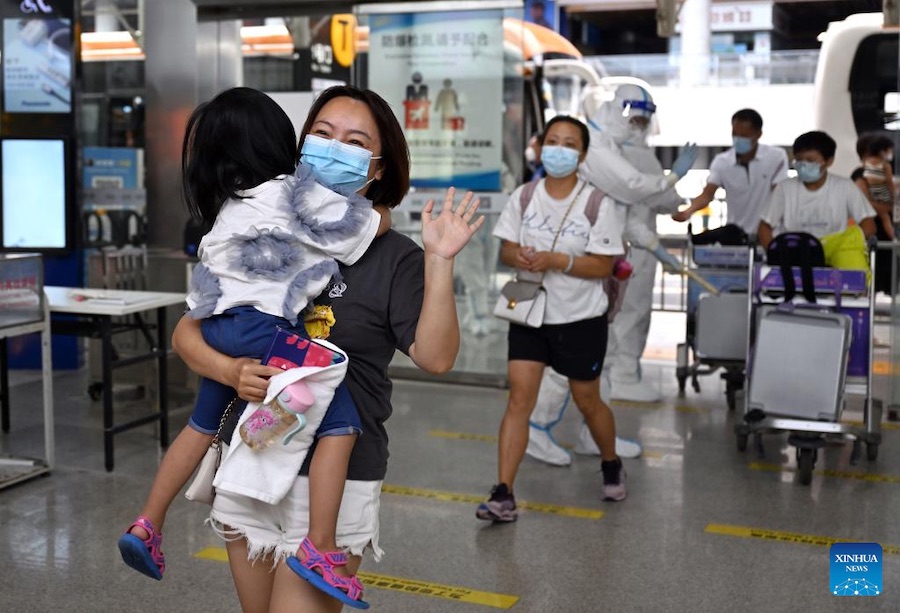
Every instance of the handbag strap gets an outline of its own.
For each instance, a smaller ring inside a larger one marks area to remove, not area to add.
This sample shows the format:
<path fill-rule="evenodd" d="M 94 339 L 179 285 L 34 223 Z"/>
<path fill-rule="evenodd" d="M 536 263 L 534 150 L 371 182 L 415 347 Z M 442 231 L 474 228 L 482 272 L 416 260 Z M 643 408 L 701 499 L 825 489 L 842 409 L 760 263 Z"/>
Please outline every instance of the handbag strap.
<path fill-rule="evenodd" d="M 587 184 L 587 181 L 579 180 L 581 181 L 581 185 L 570 202 L 558 227 L 555 232 L 553 240 L 549 251 L 552 253 L 554 250 L 561 232 L 566 220 L 571 212 L 574 205 Z M 544 271 L 541 276 L 539 283 L 543 281 L 547 271 Z"/>
<path fill-rule="evenodd" d="M 239 398 L 235 396 L 229 403 L 224 411 L 217 429 L 217 431 L 210 445 L 217 445 L 220 441 L 220 435 L 228 417 L 235 405 Z"/>

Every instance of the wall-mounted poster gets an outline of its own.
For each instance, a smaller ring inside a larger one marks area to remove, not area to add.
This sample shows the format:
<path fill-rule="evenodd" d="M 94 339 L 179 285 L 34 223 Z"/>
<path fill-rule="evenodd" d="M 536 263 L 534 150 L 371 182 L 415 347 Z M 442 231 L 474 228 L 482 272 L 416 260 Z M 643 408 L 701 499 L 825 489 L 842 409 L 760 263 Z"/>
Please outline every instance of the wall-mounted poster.
<path fill-rule="evenodd" d="M 71 85 L 73 70 L 71 20 L 63 18 L 5 18 L 3 22 L 3 63 L 4 111 L 10 113 L 71 113 Z"/>
<path fill-rule="evenodd" d="M 406 133 L 412 160 L 411 179 L 415 187 L 455 187 L 485 191 L 499 191 L 502 159 L 503 77 L 503 10 L 475 10 L 469 11 L 375 14 L 370 17 L 370 57 L 379 59 L 369 63 L 368 86 L 384 97 L 391 105 Z"/>

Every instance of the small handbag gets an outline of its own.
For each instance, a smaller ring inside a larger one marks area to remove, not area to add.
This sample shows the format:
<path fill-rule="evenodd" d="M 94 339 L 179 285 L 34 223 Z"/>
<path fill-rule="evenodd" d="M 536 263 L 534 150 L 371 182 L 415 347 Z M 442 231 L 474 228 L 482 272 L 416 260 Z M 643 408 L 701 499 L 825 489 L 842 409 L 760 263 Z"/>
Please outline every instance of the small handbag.
<path fill-rule="evenodd" d="M 212 505 L 215 495 L 215 490 L 213 483 L 215 476 L 221 462 L 221 458 L 228 448 L 228 444 L 221 440 L 222 429 L 237 400 L 237 397 L 230 402 L 222 416 L 217 432 L 199 465 L 192 481 L 185 491 L 185 496 L 188 500 Z"/>
<path fill-rule="evenodd" d="M 546 307 L 547 297 L 546 291 L 542 284 L 544 273 L 538 281 L 528 281 L 516 279 L 507 282 L 503 287 L 493 310 L 494 316 L 522 326 L 537 328 L 542 326 Z M 587 183 L 582 183 L 581 187 L 573 197 L 555 233 L 550 252 L 554 249 L 565 221 L 578 198 Z"/>
<path fill-rule="evenodd" d="M 494 316 L 524 326 L 536 328 L 542 326 L 546 304 L 547 294 L 540 281 L 531 281 L 511 280 L 504 285 L 494 309 Z"/>

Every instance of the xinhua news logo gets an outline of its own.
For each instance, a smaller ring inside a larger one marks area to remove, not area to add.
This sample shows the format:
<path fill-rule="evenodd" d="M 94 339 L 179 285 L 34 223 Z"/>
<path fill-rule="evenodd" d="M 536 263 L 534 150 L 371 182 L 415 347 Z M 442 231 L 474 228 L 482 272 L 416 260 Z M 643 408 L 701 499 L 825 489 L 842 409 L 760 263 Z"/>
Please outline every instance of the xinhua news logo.
<path fill-rule="evenodd" d="M 833 595 L 838 596 L 879 596 L 883 590 L 882 581 L 882 547 L 876 543 L 834 543 L 830 549 L 830 588 Z"/>

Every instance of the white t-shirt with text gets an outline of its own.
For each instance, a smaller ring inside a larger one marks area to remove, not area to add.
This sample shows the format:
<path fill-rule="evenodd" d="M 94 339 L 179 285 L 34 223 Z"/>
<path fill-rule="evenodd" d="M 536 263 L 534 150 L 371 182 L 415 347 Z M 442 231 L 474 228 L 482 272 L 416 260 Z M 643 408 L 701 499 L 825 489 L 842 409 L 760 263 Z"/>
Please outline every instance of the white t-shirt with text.
<path fill-rule="evenodd" d="M 580 180 L 570 195 L 562 200 L 553 199 L 545 190 L 545 181 L 541 180 L 534 190 L 534 194 L 523 215 L 520 196 L 524 186 L 518 187 L 511 195 L 493 231 L 495 237 L 541 251 L 549 251 L 572 197 L 578 196 L 559 233 L 559 237 L 553 251 L 578 256 L 589 254 L 614 256 L 625 254 L 622 240 L 623 224 L 614 201 L 608 197 L 603 197 L 595 222 L 592 226 L 585 212 L 593 187 Z M 564 274 L 557 270 L 549 270 L 543 278 L 543 284 L 547 292 L 547 303 L 544 319 L 544 324 L 564 324 L 601 316 L 607 311 L 608 301 L 600 279 L 586 279 Z M 517 271 L 519 280 L 539 280 L 542 274 Z"/>

